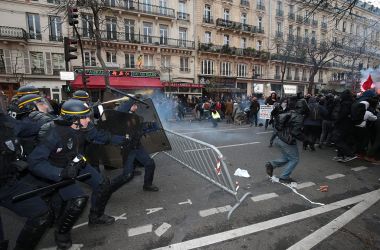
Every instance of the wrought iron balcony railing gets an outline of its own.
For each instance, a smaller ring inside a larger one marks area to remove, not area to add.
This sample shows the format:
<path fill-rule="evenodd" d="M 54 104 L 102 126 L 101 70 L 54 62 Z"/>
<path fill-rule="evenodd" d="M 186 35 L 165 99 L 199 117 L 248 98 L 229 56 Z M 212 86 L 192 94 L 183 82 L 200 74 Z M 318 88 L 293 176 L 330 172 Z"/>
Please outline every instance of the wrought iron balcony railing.
<path fill-rule="evenodd" d="M 180 20 L 190 21 L 190 14 L 182 12 L 177 12 L 177 19 Z"/>
<path fill-rule="evenodd" d="M 322 22 L 321 25 L 322 30 L 323 29 L 327 29 L 327 23 Z"/>
<path fill-rule="evenodd" d="M 318 21 L 316 20 L 312 20 L 312 26 L 314 27 L 318 27 Z"/>
<path fill-rule="evenodd" d="M 293 20 L 294 22 L 295 18 L 295 14 L 293 13 L 289 13 L 288 15 L 288 19 L 291 20 Z"/>
<path fill-rule="evenodd" d="M 286 78 L 286 80 L 292 80 L 292 76 L 291 75 L 287 75 Z"/>
<path fill-rule="evenodd" d="M 237 56 L 253 57 L 258 58 L 265 59 L 263 60 L 269 59 L 269 52 L 257 50 L 252 48 L 241 48 L 231 47 L 226 45 L 220 46 L 222 45 L 214 45 L 210 43 L 199 43 L 198 46 L 198 50 L 200 51 L 216 53 L 227 54 Z"/>
<path fill-rule="evenodd" d="M 111 5 L 109 4 L 110 2 L 105 1 L 106 4 L 108 4 L 108 7 L 115 8 L 119 8 L 127 10 L 134 12 L 137 12 L 149 14 L 162 16 L 166 17 L 175 18 L 175 10 L 171 8 L 143 3 L 139 1 L 123 0 L 125 1 L 118 1 L 115 5 Z"/>
<path fill-rule="evenodd" d="M 49 41 L 62 42 L 63 40 L 63 36 L 59 36 L 49 35 Z"/>
<path fill-rule="evenodd" d="M 304 24 L 309 25 L 310 25 L 310 19 L 308 18 L 304 18 Z"/>
<path fill-rule="evenodd" d="M 207 23 L 212 24 L 214 23 L 213 17 L 211 16 L 203 16 L 203 23 Z"/>
<path fill-rule="evenodd" d="M 40 33 L 29 33 L 29 39 L 42 40 L 42 34 Z"/>
<path fill-rule="evenodd" d="M 284 13 L 282 9 L 277 9 L 276 12 L 276 16 L 279 17 L 283 17 L 283 13 Z"/>
<path fill-rule="evenodd" d="M 297 15 L 296 18 L 297 23 L 303 23 L 303 22 L 304 19 L 302 15 Z"/>
<path fill-rule="evenodd" d="M 265 11 L 265 5 L 258 3 L 260 4 L 257 4 L 256 8 L 257 6 L 257 10 Z"/>
<path fill-rule="evenodd" d="M 240 3 L 242 6 L 247 6 L 248 8 L 249 4 L 249 1 L 247 0 L 241 0 Z"/>
<path fill-rule="evenodd" d="M 38 68 L 34 67 L 34 68 L 32 67 L 31 73 L 34 75 L 44 75 L 45 73 L 45 72 L 44 68 Z"/>
<path fill-rule="evenodd" d="M 234 30 L 240 30 L 245 32 L 258 33 L 264 33 L 264 29 L 260 29 L 256 26 L 246 24 L 229 20 L 218 18 L 216 21 L 216 25 L 220 27 L 223 27 Z"/>
<path fill-rule="evenodd" d="M 24 29 L 20 28 L 4 26 L 0 26 L 0 38 L 17 39 L 25 40 L 25 42 L 28 38 L 27 32 Z"/>
<path fill-rule="evenodd" d="M 275 74 L 274 77 L 274 79 L 279 80 L 281 79 L 281 75 L 277 74 Z"/>
<path fill-rule="evenodd" d="M 276 35 L 275 33 L 276 38 L 283 38 L 283 32 L 281 31 L 276 31 Z"/>

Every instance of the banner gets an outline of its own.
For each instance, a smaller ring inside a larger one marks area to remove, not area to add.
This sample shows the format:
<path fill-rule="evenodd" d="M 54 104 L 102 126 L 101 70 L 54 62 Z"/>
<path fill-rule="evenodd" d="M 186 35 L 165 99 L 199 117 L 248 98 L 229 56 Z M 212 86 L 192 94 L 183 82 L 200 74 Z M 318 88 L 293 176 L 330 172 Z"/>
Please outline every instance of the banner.
<path fill-rule="evenodd" d="M 270 119 L 271 112 L 273 109 L 273 105 L 260 105 L 259 116 L 260 119 Z"/>

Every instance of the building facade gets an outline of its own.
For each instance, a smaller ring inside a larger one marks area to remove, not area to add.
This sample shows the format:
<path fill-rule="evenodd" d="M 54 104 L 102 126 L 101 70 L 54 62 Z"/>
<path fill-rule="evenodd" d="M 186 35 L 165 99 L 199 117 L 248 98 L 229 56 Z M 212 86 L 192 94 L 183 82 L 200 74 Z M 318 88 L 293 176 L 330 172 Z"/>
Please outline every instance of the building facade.
<path fill-rule="evenodd" d="M 107 0 L 100 13 L 100 54 L 104 61 L 113 86 L 132 91 L 150 86 L 170 95 L 182 94 L 190 99 L 194 96 L 208 95 L 217 96 L 244 96 L 260 93 L 267 95 L 271 91 L 292 93 L 306 92 L 313 66 L 312 58 L 304 53 L 298 53 L 308 47 L 321 44 L 325 41 L 332 42 L 335 48 L 314 78 L 316 90 L 350 88 L 355 89 L 360 79 L 360 70 L 377 67 L 380 63 L 380 10 L 362 1 L 354 8 L 351 15 L 342 16 L 338 21 L 332 17 L 340 10 L 333 7 L 310 13 L 310 7 L 297 0 L 177 0 Z M 63 37 L 76 38 L 75 34 L 65 18 L 66 13 L 57 7 L 65 1 L 53 0 L 1 0 L 0 53 L 0 88 L 11 97 L 20 85 L 33 84 L 50 98 L 61 100 L 64 95 L 62 86 L 67 84 L 59 79 L 59 71 L 65 71 Z M 78 31 L 82 39 L 85 69 L 90 78 L 88 88 L 97 99 L 105 87 L 100 75 L 104 74 L 97 56 L 97 47 L 94 30 L 94 15 L 89 9 L 79 5 Z M 70 61 L 68 70 L 80 73 L 82 66 L 81 54 L 78 47 L 78 59 Z M 82 87 L 81 79 L 77 76 L 73 86 Z M 289 54 L 288 48 L 293 48 Z"/>

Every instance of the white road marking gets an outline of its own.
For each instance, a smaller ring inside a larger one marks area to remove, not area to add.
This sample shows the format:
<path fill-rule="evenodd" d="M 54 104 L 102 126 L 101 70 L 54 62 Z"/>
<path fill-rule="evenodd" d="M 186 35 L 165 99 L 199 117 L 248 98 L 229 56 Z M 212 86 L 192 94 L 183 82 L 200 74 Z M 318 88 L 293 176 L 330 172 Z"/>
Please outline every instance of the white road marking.
<path fill-rule="evenodd" d="M 316 185 L 315 183 L 311 182 L 305 182 L 303 183 L 297 184 L 297 186 L 295 188 L 299 190 L 304 188 Z"/>
<path fill-rule="evenodd" d="M 157 207 L 159 208 L 153 208 L 145 209 L 147 213 L 147 214 L 151 214 L 161 210 L 164 208 L 161 207 Z"/>
<path fill-rule="evenodd" d="M 138 235 L 152 232 L 153 225 L 151 224 L 147 225 L 146 225 L 134 228 L 130 228 L 128 231 L 128 236 L 130 237 Z"/>
<path fill-rule="evenodd" d="M 364 203 L 369 201 L 374 202 L 380 199 L 380 189 L 374 191 L 339 201 L 326 205 L 314 208 L 285 216 L 262 222 L 239 228 L 215 234 L 206 236 L 199 238 L 174 244 L 156 249 L 157 250 L 177 250 L 192 249 L 210 245 L 237 238 L 242 236 L 251 234 L 273 228 L 293 222 L 299 221 L 307 218 L 328 212 L 360 202 L 365 200 Z"/>
<path fill-rule="evenodd" d="M 351 170 L 355 171 L 355 172 L 367 169 L 367 167 L 363 166 L 358 166 L 360 167 L 351 168 Z"/>
<path fill-rule="evenodd" d="M 159 237 L 160 237 L 172 226 L 169 224 L 164 222 L 162 225 L 155 230 L 155 234 Z"/>
<path fill-rule="evenodd" d="M 115 219 L 115 221 L 120 220 L 125 220 L 128 218 L 124 216 L 127 214 L 125 213 L 124 213 L 119 216 L 113 216 Z M 87 225 L 88 225 L 88 222 L 86 222 L 73 226 L 73 230 L 74 229 Z"/>
<path fill-rule="evenodd" d="M 257 135 L 262 134 L 273 133 L 272 129 L 271 131 L 260 132 L 256 133 Z"/>
<path fill-rule="evenodd" d="M 274 198 L 279 196 L 275 193 L 267 193 L 269 194 L 264 194 L 252 197 L 251 198 L 253 202 L 256 202 L 269 199 Z"/>
<path fill-rule="evenodd" d="M 337 174 L 330 175 L 325 177 L 326 178 L 331 180 L 344 177 L 345 175 L 337 173 Z"/>
<path fill-rule="evenodd" d="M 187 204 L 192 205 L 192 202 L 189 198 L 187 201 L 183 202 L 179 202 L 178 205 L 183 205 Z"/>
<path fill-rule="evenodd" d="M 373 196 L 362 201 L 349 210 L 321 228 L 317 230 L 303 239 L 287 249 L 290 250 L 294 250 L 311 249 L 319 243 L 327 238 L 344 226 L 351 221 L 357 217 L 370 207 L 376 203 L 380 198 L 380 196 Z"/>
<path fill-rule="evenodd" d="M 217 132 L 229 131 L 234 130 L 232 131 L 241 130 L 248 129 L 251 127 L 247 127 L 243 128 L 238 128 L 226 129 L 216 130 L 218 129 L 208 130 L 196 130 L 196 132 L 192 132 L 180 133 L 185 135 L 188 134 L 195 134 L 202 133 Z"/>
<path fill-rule="evenodd" d="M 72 244 L 72 246 L 68 249 L 71 250 L 79 250 L 83 247 L 85 246 L 82 244 Z M 53 247 L 45 248 L 39 250 L 55 250 L 58 248 L 55 246 Z"/>
<path fill-rule="evenodd" d="M 227 206 L 215 208 L 207 209 L 208 210 L 203 210 L 199 211 L 199 215 L 202 217 L 206 217 L 211 215 L 221 213 L 230 211 L 232 207 L 229 205 L 227 205 Z"/>

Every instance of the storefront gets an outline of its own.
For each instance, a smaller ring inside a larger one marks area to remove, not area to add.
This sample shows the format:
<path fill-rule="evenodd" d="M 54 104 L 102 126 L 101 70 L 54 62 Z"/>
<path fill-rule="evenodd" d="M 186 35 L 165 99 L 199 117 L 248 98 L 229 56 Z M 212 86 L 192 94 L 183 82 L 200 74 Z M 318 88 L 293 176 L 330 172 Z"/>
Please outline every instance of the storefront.
<path fill-rule="evenodd" d="M 127 90 L 128 93 L 133 94 L 140 94 L 152 96 L 157 92 L 162 92 L 164 87 L 160 80 L 159 71 L 142 71 L 120 70 L 109 70 L 105 73 L 109 75 L 110 84 L 110 88 L 111 87 L 123 90 Z M 76 76 L 75 80 L 70 83 L 74 90 L 76 89 L 87 89 L 91 96 L 94 101 L 101 99 L 105 89 L 104 71 L 99 69 L 86 69 L 86 74 L 88 77 L 88 82 L 85 87 L 82 82 L 81 69 L 75 69 Z"/>
<path fill-rule="evenodd" d="M 186 99 L 191 100 L 194 98 L 198 98 L 202 96 L 202 91 L 204 87 L 204 85 L 203 84 L 199 84 L 183 82 L 163 82 L 165 95 L 168 97 L 173 96 L 178 96 L 180 95 L 185 97 Z"/>

